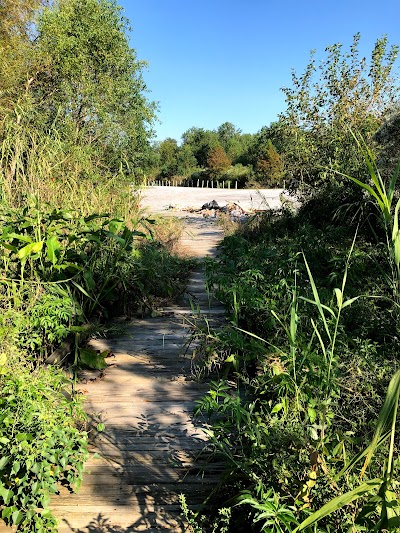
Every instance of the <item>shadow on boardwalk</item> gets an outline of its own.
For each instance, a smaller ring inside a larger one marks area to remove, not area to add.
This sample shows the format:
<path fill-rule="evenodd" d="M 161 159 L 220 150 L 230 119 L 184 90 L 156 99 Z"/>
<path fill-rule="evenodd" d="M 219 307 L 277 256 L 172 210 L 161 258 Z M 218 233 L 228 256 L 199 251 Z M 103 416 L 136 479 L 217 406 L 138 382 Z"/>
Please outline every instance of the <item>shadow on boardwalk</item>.
<path fill-rule="evenodd" d="M 179 493 L 185 494 L 190 505 L 196 507 L 202 502 L 209 489 L 217 480 L 213 467 L 200 471 L 196 465 L 198 457 L 205 445 L 205 437 L 200 425 L 193 423 L 192 413 L 198 399 L 207 391 L 207 386 L 187 379 L 190 374 L 191 353 L 181 349 L 188 336 L 187 326 L 173 316 L 129 323 L 127 338 L 93 341 L 94 346 L 102 350 L 107 348 L 113 352 L 112 364 L 98 380 L 83 384 L 79 387 L 87 397 L 86 410 L 92 418 L 94 427 L 100 421 L 106 425 L 103 432 L 92 431 L 92 449 L 99 456 L 88 461 L 83 484 L 77 495 L 65 495 L 54 501 L 54 509 L 60 520 L 60 531 L 184 531 L 184 525 L 180 519 Z"/>

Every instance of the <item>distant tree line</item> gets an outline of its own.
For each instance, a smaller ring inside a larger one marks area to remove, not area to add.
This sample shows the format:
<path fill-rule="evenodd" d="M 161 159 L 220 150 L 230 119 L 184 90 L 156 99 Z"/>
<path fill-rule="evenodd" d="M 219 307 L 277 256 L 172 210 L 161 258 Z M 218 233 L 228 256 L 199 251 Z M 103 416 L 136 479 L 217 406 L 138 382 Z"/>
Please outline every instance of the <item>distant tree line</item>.
<path fill-rule="evenodd" d="M 241 187 L 250 185 L 268 187 L 280 187 L 283 182 L 284 174 L 284 164 L 283 159 L 274 146 L 269 136 L 269 128 L 263 128 L 258 134 L 251 134 L 243 133 L 230 122 L 225 122 L 215 130 L 206 130 L 202 128 L 193 127 L 183 133 L 181 145 L 174 138 L 168 138 L 163 141 L 153 145 L 152 175 L 158 179 L 173 178 L 182 180 L 199 177 L 221 181 L 237 181 Z"/>
<path fill-rule="evenodd" d="M 230 122 L 225 122 L 214 131 L 193 127 L 183 133 L 180 145 L 175 139 L 169 138 L 152 146 L 151 175 L 158 178 L 176 178 L 205 177 L 220 180 L 238 180 L 240 186 L 280 187 L 284 185 L 293 189 L 315 189 L 324 183 L 333 182 L 340 183 L 342 173 L 360 177 L 365 174 L 365 165 L 354 139 L 354 134 L 362 136 L 367 146 L 389 173 L 394 163 L 392 154 L 400 152 L 400 141 L 398 136 L 392 134 L 400 120 L 399 92 L 400 88 L 397 65 L 399 49 L 398 45 L 389 45 L 386 35 L 377 39 L 369 59 L 360 56 L 359 49 L 360 34 L 356 34 L 348 51 L 344 50 L 341 43 L 326 47 L 325 58 L 317 66 L 314 51 L 304 72 L 300 76 L 292 71 L 292 87 L 283 89 L 286 100 L 286 110 L 278 116 L 278 120 L 254 134 L 243 133 Z"/>

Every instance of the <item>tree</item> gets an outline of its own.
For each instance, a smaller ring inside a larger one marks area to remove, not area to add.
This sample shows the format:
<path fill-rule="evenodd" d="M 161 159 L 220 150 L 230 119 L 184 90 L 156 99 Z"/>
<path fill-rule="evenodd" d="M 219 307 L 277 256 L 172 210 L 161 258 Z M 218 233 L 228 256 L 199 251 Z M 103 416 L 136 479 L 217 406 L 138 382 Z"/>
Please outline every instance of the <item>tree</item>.
<path fill-rule="evenodd" d="M 174 176 L 185 176 L 191 173 L 197 164 L 196 158 L 194 156 L 189 145 L 178 146 L 177 141 L 172 138 L 168 138 L 152 147 L 152 155 L 153 159 L 152 164 L 153 174 L 163 178 L 168 178 Z"/>
<path fill-rule="evenodd" d="M 163 141 L 159 144 L 160 168 L 160 173 L 161 177 L 171 177 L 177 173 L 178 163 L 177 159 L 178 155 L 178 150 L 177 141 L 172 138 L 168 138 Z"/>
<path fill-rule="evenodd" d="M 21 100 L 30 86 L 31 81 L 33 44 L 32 39 L 32 23 L 36 10 L 40 4 L 40 0 L 21 0 L 17 2 L 10 0 L 0 0 L 0 109 L 2 115 L 13 110 L 18 101 L 22 104 Z"/>
<path fill-rule="evenodd" d="M 45 197 L 49 190 L 43 184 L 50 179 L 63 187 L 64 182 L 79 183 L 87 179 L 95 183 L 109 183 L 110 179 L 125 179 L 131 183 L 147 163 L 151 126 L 156 107 L 145 98 L 146 88 L 142 78 L 143 62 L 137 60 L 135 51 L 129 47 L 127 32 L 128 26 L 115 0 L 0 0 L 0 142 L 2 147 L 0 170 L 0 197 L 12 203 L 24 202 L 18 191 L 40 195 L 39 187 Z"/>
<path fill-rule="evenodd" d="M 231 164 L 231 161 L 225 152 L 222 146 L 218 145 L 210 149 L 207 160 L 207 166 L 209 170 L 211 175 L 216 176 L 220 175 L 224 171 L 228 169 Z"/>
<path fill-rule="evenodd" d="M 144 95 L 146 88 L 142 76 L 145 63 L 137 60 L 135 51 L 130 48 L 127 35 L 128 28 L 127 21 L 121 15 L 121 10 L 113 0 L 59 0 L 41 11 L 37 26 L 37 44 L 36 51 L 44 67 L 38 74 L 33 84 L 36 99 L 46 124 L 57 123 L 67 137 L 89 150 L 97 157 L 106 156 L 99 167 L 106 165 L 115 172 L 123 165 L 126 169 L 141 165 L 146 152 L 154 113 L 154 105 L 148 102 Z"/>
<path fill-rule="evenodd" d="M 381 174 L 387 177 L 393 176 L 396 166 L 400 160 L 400 111 L 398 110 L 394 112 L 377 132 L 374 138 L 379 144 L 378 164 Z"/>
<path fill-rule="evenodd" d="M 225 122 L 218 127 L 217 132 L 219 142 L 224 149 L 228 157 L 232 160 L 234 160 L 240 156 L 243 152 L 241 140 L 241 130 L 236 128 L 233 123 L 229 122 Z"/>
<path fill-rule="evenodd" d="M 395 107 L 399 97 L 399 79 L 392 74 L 399 50 L 397 46 L 388 47 L 388 37 L 382 37 L 376 41 L 369 63 L 364 58 L 360 58 L 358 48 L 360 35 L 356 33 L 349 52 L 344 52 L 341 43 L 326 47 L 327 57 L 317 68 L 313 52 L 305 72 L 299 76 L 292 72 L 292 88 L 283 88 L 286 97 L 287 109 L 279 118 L 280 128 L 291 142 L 286 144 L 285 159 L 289 173 L 306 183 L 312 185 L 322 178 L 328 177 L 327 167 L 356 176 L 362 171 L 364 163 L 358 152 L 348 127 L 362 134 L 371 148 L 373 134 L 383 123 L 388 112 Z"/>
<path fill-rule="evenodd" d="M 192 152 L 192 151 L 188 145 L 181 145 L 178 150 L 178 166 L 177 173 L 180 175 L 186 175 L 193 171 L 197 165 L 197 161 Z"/>
<path fill-rule="evenodd" d="M 281 186 L 282 179 L 284 171 L 284 166 L 283 161 L 269 138 L 265 146 L 257 155 L 256 163 L 255 164 L 256 175 L 260 182 L 263 186 L 274 187 Z"/>
<path fill-rule="evenodd" d="M 200 128 L 193 127 L 182 134 L 183 147 L 188 145 L 197 161 L 197 165 L 206 169 L 208 157 L 210 150 L 219 144 L 217 132 Z"/>

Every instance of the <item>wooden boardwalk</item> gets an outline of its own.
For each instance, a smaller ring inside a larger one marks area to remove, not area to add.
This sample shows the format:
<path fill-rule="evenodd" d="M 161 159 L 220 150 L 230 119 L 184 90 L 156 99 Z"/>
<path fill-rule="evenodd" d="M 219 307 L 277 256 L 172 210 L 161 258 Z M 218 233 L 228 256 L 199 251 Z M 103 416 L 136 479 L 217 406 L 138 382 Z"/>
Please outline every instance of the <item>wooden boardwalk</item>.
<path fill-rule="evenodd" d="M 207 386 L 191 379 L 192 349 L 187 346 L 191 335 L 190 318 L 195 308 L 219 321 L 223 315 L 223 309 L 205 291 L 203 268 L 200 263 L 193 273 L 185 293 L 177 304 L 161 311 L 161 317 L 126 322 L 126 335 L 116 339 L 92 341 L 92 345 L 100 350 L 109 349 L 116 356 L 108 360 L 113 364 L 98 379 L 81 384 L 80 388 L 86 397 L 86 409 L 90 417 L 105 423 L 105 431 L 95 435 L 91 451 L 99 453 L 99 458 L 91 458 L 87 464 L 83 483 L 77 495 L 62 494 L 54 499 L 52 507 L 60 523 L 58 531 L 81 533 L 107 532 L 111 533 L 164 531 L 183 532 L 185 528 L 180 517 L 178 494 L 186 493 L 188 503 L 200 503 L 205 489 L 217 480 L 213 468 L 200 474 L 194 465 L 194 460 L 204 446 L 205 435 L 193 420 L 191 414 L 196 402 L 207 390 Z M 204 219 L 193 217 L 186 222 L 189 228 L 182 242 L 191 256 L 202 257 L 214 254 L 216 245 L 222 237 L 221 230 Z"/>

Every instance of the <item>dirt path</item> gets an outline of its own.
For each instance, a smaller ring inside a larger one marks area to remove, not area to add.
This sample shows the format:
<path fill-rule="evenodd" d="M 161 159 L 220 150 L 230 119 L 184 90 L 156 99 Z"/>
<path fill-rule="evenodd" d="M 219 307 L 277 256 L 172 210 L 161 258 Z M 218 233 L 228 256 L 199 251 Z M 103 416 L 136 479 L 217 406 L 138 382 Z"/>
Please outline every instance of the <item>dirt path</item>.
<path fill-rule="evenodd" d="M 116 339 L 92 341 L 92 345 L 99 350 L 110 349 L 115 356 L 100 379 L 82 384 L 80 388 L 87 398 L 86 409 L 90 416 L 105 423 L 105 432 L 96 434 L 92 451 L 100 454 L 99 458 L 91 458 L 87 465 L 83 483 L 78 495 L 63 494 L 54 500 L 53 508 L 60 521 L 59 531 L 80 533 L 140 531 L 168 531 L 179 532 L 184 530 L 179 514 L 178 494 L 186 493 L 188 503 L 200 503 L 204 486 L 216 481 L 214 472 L 206 472 L 202 478 L 193 467 L 193 461 L 204 445 L 204 434 L 190 416 L 197 400 L 206 392 L 207 388 L 191 379 L 191 351 L 186 345 L 190 337 L 190 321 L 195 308 L 217 320 L 223 320 L 223 308 L 211 299 L 205 289 L 203 268 L 200 264 L 193 273 L 185 293 L 180 302 L 164 310 L 155 318 L 125 322 L 126 335 Z M 220 229 L 204 219 L 193 217 L 187 220 L 188 230 L 183 242 L 192 256 L 201 257 L 214 254 L 216 243 L 222 238 Z"/>

